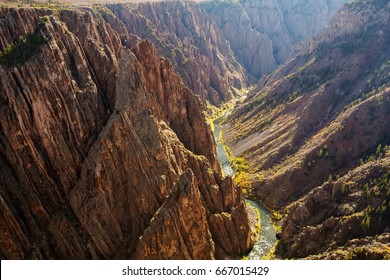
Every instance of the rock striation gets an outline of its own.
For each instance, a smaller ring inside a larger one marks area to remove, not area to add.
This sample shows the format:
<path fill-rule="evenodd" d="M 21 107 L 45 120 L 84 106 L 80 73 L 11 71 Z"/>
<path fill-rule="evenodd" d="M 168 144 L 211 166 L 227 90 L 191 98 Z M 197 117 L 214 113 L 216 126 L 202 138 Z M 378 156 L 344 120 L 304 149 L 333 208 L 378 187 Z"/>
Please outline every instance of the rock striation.
<path fill-rule="evenodd" d="M 159 57 L 153 44 L 125 33 L 125 27 L 113 16 L 114 24 L 90 10 L 64 9 L 55 10 L 26 8 L 18 9 L 1 8 L 0 13 L 0 47 L 2 51 L 11 43 L 18 44 L 19 37 L 32 32 L 39 26 L 39 33 L 47 39 L 26 61 L 10 66 L 0 66 L 0 180 L 0 215 L 0 258 L 5 259 L 195 259 L 236 258 L 247 253 L 252 245 L 248 219 L 240 189 L 230 178 L 222 178 L 215 154 L 214 140 L 201 110 L 202 104 L 185 85 L 169 60 Z"/>

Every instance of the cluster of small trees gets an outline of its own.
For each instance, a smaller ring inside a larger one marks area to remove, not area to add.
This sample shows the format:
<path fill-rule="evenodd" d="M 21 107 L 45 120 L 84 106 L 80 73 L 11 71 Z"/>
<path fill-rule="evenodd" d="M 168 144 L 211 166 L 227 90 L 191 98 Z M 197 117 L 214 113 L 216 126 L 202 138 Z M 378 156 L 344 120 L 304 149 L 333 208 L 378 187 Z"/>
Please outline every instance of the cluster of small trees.
<path fill-rule="evenodd" d="M 25 38 L 19 36 L 19 40 L 15 43 L 10 43 L 0 54 L 0 64 L 7 67 L 11 67 L 18 64 L 26 62 L 40 47 L 42 45 L 48 42 L 48 38 L 43 35 L 41 31 L 44 25 L 48 18 L 43 18 L 33 33 L 28 33 Z"/>
<path fill-rule="evenodd" d="M 327 145 L 324 145 L 323 148 L 320 148 L 316 155 L 317 157 L 317 161 L 315 158 L 307 163 L 307 168 L 305 171 L 305 175 L 309 175 L 311 170 L 317 162 L 318 159 L 319 160 L 322 158 L 330 159 L 329 149 Z M 329 181 L 331 181 L 332 177 L 330 174 L 330 178 Z"/>
<path fill-rule="evenodd" d="M 383 158 L 387 153 L 389 149 L 389 147 L 390 146 L 386 145 L 379 144 L 375 152 L 375 153 L 372 154 L 365 157 L 360 160 L 360 164 L 362 165 L 368 162 L 370 162 Z"/>
<path fill-rule="evenodd" d="M 361 225 L 364 230 L 367 231 L 371 228 L 373 218 L 379 226 L 385 222 L 385 221 L 389 221 L 390 209 L 390 171 L 379 178 L 372 179 L 363 186 L 365 196 L 368 197 L 375 195 L 375 201 L 382 199 L 382 204 L 376 203 L 376 207 L 372 205 L 368 205 L 364 212 L 364 216 Z M 380 149 L 377 150 L 380 152 Z"/>

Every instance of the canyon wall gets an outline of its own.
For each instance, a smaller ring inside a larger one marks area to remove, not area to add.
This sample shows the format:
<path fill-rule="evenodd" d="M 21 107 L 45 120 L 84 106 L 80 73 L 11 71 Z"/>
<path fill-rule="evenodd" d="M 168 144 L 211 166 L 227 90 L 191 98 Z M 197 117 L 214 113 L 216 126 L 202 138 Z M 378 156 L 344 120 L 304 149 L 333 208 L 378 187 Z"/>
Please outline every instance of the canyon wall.
<path fill-rule="evenodd" d="M 389 1 L 361 0 L 348 4 L 329 21 L 345 1 L 230 0 L 195 3 L 175 1 L 84 6 L 79 8 L 0 8 L 0 209 L 0 258 L 7 259 L 224 259 L 240 258 L 248 252 L 253 244 L 241 188 L 230 178 L 223 178 L 216 156 L 214 139 L 202 111 L 208 103 L 218 106 L 240 92 L 245 85 L 245 79 L 253 80 L 276 71 L 261 80 L 245 101 L 241 100 L 223 126 L 225 139 L 246 170 L 241 177 L 249 186 L 246 194 L 274 211 L 274 216 L 281 228 L 276 254 L 283 258 L 384 259 L 390 256 L 389 145 L 390 102 L 389 79 Z M 304 42 L 308 37 L 321 32 L 317 37 Z"/>
<path fill-rule="evenodd" d="M 108 5 L 109 11 L 100 10 L 104 18 L 108 20 L 114 27 L 120 35 L 132 34 L 144 39 L 150 40 L 156 47 L 161 55 L 171 60 L 176 70 L 182 77 L 186 86 L 199 96 L 204 104 L 208 101 L 214 105 L 220 105 L 221 102 L 230 100 L 235 95 L 245 86 L 245 76 L 244 69 L 236 60 L 227 41 L 209 16 L 196 4 L 192 2 L 175 1 L 171 2 L 166 2 Z"/>
<path fill-rule="evenodd" d="M 200 4 L 212 17 L 229 42 L 232 49 L 238 60 L 250 74 L 257 78 L 263 75 L 269 74 L 279 65 L 285 62 L 293 50 L 295 44 L 312 36 L 320 32 L 335 13 L 347 0 L 320 0 L 322 1 L 314 0 L 310 1 L 300 0 L 288 1 L 290 0 L 216 0 L 214 1 L 205 1 Z"/>
<path fill-rule="evenodd" d="M 124 25 L 111 23 L 87 9 L 13 9 L 1 8 L 0 13 L 0 48 L 6 55 L 1 57 L 0 76 L 0 158 L 1 164 L 0 215 L 0 258 L 6 259 L 186 259 L 241 258 L 252 246 L 248 219 L 240 189 L 228 178 L 222 178 L 216 157 L 214 140 L 201 110 L 202 105 L 198 98 L 187 88 L 168 59 L 159 57 L 153 44 L 126 33 Z M 24 61 L 13 61 L 13 53 L 23 50 Z M 12 43 L 16 45 L 15 49 L 4 49 Z"/>

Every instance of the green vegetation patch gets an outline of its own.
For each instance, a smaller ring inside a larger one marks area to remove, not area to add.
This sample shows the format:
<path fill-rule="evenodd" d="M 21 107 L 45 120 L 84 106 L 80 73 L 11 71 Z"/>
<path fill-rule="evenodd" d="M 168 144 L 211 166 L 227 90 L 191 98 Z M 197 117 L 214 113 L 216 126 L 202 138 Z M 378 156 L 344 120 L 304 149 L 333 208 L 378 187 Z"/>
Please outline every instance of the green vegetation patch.
<path fill-rule="evenodd" d="M 385 145 L 379 144 L 376 149 L 374 153 L 369 154 L 365 156 L 360 160 L 360 164 L 362 165 L 367 163 L 369 162 L 373 162 L 382 158 L 389 155 L 388 153 L 390 150 L 388 145 Z"/>
<path fill-rule="evenodd" d="M 7 67 L 12 67 L 18 64 L 24 63 L 36 53 L 38 52 L 41 46 L 49 41 L 47 37 L 42 34 L 42 29 L 47 21 L 48 21 L 48 17 L 43 17 L 36 28 L 33 33 L 28 33 L 25 38 L 21 37 L 19 39 L 16 43 L 12 43 L 7 46 L 4 50 L 0 52 L 0 64 Z"/>
<path fill-rule="evenodd" d="M 251 187 L 252 183 L 252 177 L 248 171 L 249 169 L 247 161 L 244 158 L 240 157 L 235 157 L 232 152 L 230 148 L 226 145 L 224 144 L 225 149 L 232 167 L 235 172 L 235 176 L 233 178 L 234 182 L 238 185 L 242 187 L 244 195 L 245 194 L 247 194 L 247 189 Z"/>
<path fill-rule="evenodd" d="M 361 223 L 361 228 L 366 232 L 368 232 L 376 227 L 383 228 L 387 226 L 390 219 L 390 170 L 379 178 L 371 179 L 365 184 L 363 188 L 365 197 L 372 199 L 370 200 L 376 202 L 368 205 L 364 211 L 364 217 Z M 372 227 L 373 223 L 375 224 L 374 228 Z"/>
<path fill-rule="evenodd" d="M 308 161 L 306 165 L 305 174 L 305 175 L 309 175 L 311 171 L 318 162 L 322 159 L 330 159 L 331 155 L 330 155 L 328 146 L 326 145 L 325 145 L 321 148 L 320 148 L 316 154 L 316 158 Z M 333 178 L 331 174 L 328 179 L 328 181 L 332 181 Z"/>

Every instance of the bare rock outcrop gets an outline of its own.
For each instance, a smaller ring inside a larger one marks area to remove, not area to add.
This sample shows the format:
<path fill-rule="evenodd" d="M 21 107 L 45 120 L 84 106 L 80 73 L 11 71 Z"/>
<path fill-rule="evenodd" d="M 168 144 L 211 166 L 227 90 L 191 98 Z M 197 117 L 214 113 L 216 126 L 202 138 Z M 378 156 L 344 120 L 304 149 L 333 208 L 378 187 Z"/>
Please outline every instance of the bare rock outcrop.
<path fill-rule="evenodd" d="M 286 207 L 286 218 L 283 222 L 283 228 L 280 235 L 281 239 L 279 246 L 289 257 L 319 259 L 388 259 L 390 255 L 390 243 L 389 234 L 390 224 L 389 191 L 390 187 L 387 180 L 389 173 L 388 165 L 390 157 L 385 157 L 359 166 L 344 176 L 337 180 L 324 183 L 296 202 Z"/>
<path fill-rule="evenodd" d="M 213 257 L 212 253 L 215 249 L 211 234 L 208 228 L 206 216 L 206 211 L 202 205 L 200 193 L 193 173 L 190 170 L 182 174 L 174 185 L 170 195 L 155 215 L 149 226 L 145 231 L 138 244 L 135 254 L 135 258 L 160 259 L 167 256 L 171 259 L 209 259 Z M 167 243 L 171 245 L 166 246 Z"/>

